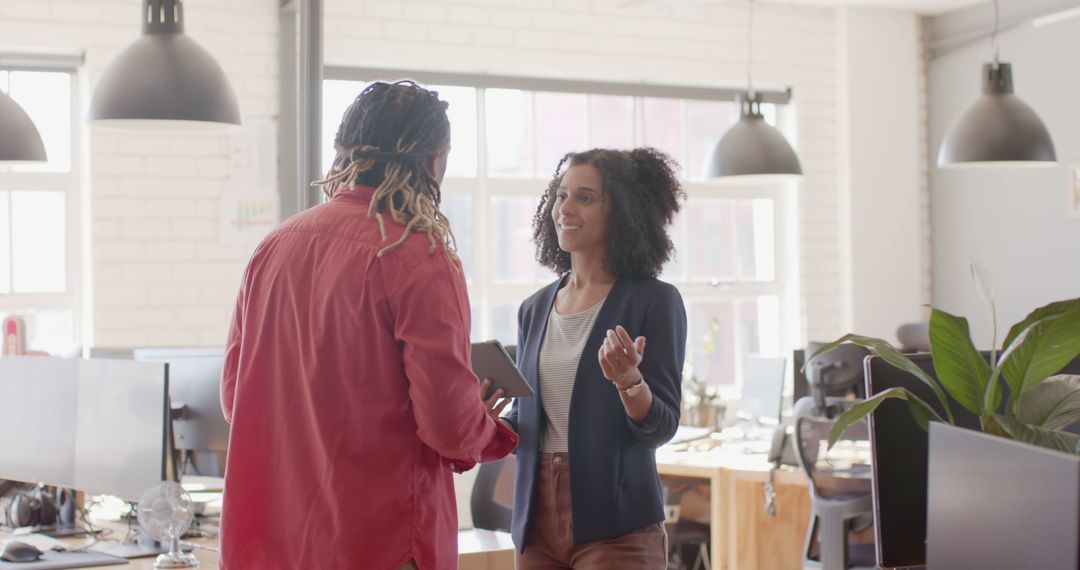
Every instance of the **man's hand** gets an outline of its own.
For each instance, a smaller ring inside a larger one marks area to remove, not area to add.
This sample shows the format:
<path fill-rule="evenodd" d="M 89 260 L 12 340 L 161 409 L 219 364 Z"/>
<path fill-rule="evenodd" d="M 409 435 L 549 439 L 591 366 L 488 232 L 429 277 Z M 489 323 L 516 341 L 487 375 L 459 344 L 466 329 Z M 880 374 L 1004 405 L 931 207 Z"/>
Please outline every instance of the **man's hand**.
<path fill-rule="evenodd" d="M 490 397 L 484 400 L 484 398 L 491 386 L 491 379 L 485 378 L 480 385 L 480 396 L 483 401 L 485 410 L 490 417 L 495 421 L 499 421 L 499 416 L 506 406 L 512 402 L 511 398 L 500 398 L 505 391 L 501 388 L 497 389 Z"/>

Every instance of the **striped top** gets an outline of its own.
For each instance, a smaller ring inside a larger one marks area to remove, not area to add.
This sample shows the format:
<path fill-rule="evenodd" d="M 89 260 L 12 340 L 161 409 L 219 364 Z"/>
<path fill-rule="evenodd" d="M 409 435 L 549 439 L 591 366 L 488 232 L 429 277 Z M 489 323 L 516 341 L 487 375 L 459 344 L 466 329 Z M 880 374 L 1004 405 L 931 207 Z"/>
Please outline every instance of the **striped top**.
<path fill-rule="evenodd" d="M 546 417 L 544 432 L 541 441 L 541 452 L 568 452 L 568 423 L 571 398 L 578 366 L 584 347 L 603 304 L 603 300 L 583 312 L 562 316 L 552 307 L 539 353 L 538 364 L 539 388 L 542 408 Z"/>

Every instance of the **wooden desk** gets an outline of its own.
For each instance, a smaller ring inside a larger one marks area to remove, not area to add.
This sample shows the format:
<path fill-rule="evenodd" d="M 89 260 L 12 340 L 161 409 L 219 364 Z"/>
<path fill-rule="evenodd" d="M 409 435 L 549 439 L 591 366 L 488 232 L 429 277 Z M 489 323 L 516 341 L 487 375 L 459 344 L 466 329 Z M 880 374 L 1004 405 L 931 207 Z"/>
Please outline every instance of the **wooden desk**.
<path fill-rule="evenodd" d="M 510 534 L 505 532 L 475 529 L 459 531 L 458 543 L 459 553 L 459 570 L 514 570 L 514 548 Z"/>
<path fill-rule="evenodd" d="M 802 472 L 791 468 L 780 469 L 774 475 L 776 517 L 768 517 L 764 512 L 764 486 L 771 465 L 763 454 L 729 453 L 720 447 L 709 451 L 675 452 L 661 447 L 657 455 L 658 471 L 662 477 L 683 477 L 708 481 L 709 489 L 711 540 L 711 567 L 715 570 L 778 570 L 802 568 L 802 551 L 811 510 L 806 478 Z"/>
<path fill-rule="evenodd" d="M 474 529 L 459 531 L 458 541 L 459 547 L 459 570 L 514 570 L 513 544 L 509 533 Z M 184 541 L 203 547 L 193 550 L 200 563 L 200 569 L 217 569 L 219 561 L 217 538 L 204 538 Z M 102 570 L 153 570 L 155 557 L 131 559 L 128 565 L 99 566 L 94 568 Z M 63 541 L 76 545 L 84 544 L 86 539 L 67 539 Z M 123 536 L 124 531 L 117 527 L 115 535 Z M 0 535 L 0 542 L 12 537 L 6 535 Z M 106 523 L 101 526 L 111 526 Z"/>

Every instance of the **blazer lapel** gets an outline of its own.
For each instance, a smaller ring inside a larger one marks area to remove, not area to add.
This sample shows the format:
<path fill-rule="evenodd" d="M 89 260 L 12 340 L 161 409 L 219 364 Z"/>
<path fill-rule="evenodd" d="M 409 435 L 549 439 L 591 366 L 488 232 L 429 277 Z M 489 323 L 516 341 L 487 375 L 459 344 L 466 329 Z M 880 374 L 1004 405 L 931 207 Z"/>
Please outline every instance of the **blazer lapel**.
<path fill-rule="evenodd" d="M 619 313 L 626 284 L 623 279 L 618 279 L 611 288 L 590 331 L 579 360 L 570 403 L 570 420 L 572 424 L 574 417 L 575 403 L 580 400 L 582 391 L 589 388 L 583 385 L 590 377 L 603 379 L 597 356 L 604 339 L 606 330 L 614 328 L 619 323 L 613 322 L 614 316 Z M 596 373 L 590 374 L 593 369 Z"/>
<path fill-rule="evenodd" d="M 533 399 L 539 403 L 539 386 L 538 363 L 540 349 L 545 335 L 550 313 L 553 307 L 557 291 L 559 290 L 567 277 L 563 276 L 557 281 L 546 287 L 541 296 L 537 298 L 537 302 L 530 326 L 531 330 L 529 336 L 526 349 L 523 353 L 525 358 L 523 372 L 526 379 L 531 385 L 536 395 Z"/>

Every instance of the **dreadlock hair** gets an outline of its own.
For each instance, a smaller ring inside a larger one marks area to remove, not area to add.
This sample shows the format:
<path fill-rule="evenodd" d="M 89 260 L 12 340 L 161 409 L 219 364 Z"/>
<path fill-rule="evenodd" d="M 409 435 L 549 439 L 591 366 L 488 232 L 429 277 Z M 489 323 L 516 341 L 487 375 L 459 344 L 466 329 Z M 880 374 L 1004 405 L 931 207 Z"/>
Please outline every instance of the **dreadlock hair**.
<path fill-rule="evenodd" d="M 680 208 L 680 200 L 687 198 L 677 176 L 678 166 L 670 156 L 654 148 L 644 147 L 630 150 L 594 149 L 578 153 L 569 153 L 560 161 L 539 205 L 533 220 L 533 240 L 537 247 L 537 261 L 561 276 L 571 269 L 571 255 L 559 247 L 552 211 L 565 170 L 577 165 L 590 164 L 596 168 L 602 179 L 602 200 L 612 200 L 608 223 L 607 252 L 604 262 L 605 269 L 618 278 L 656 277 L 675 249 L 666 229 Z"/>
<path fill-rule="evenodd" d="M 440 211 L 441 195 L 439 185 L 425 164 L 425 159 L 444 150 L 450 142 L 450 126 L 446 111 L 448 103 L 439 99 L 437 92 L 425 89 L 410 80 L 393 83 L 375 82 L 366 87 L 346 110 L 334 140 L 336 154 L 332 167 L 324 179 L 315 182 L 329 199 L 340 191 L 356 185 L 363 185 L 376 188 L 367 214 L 378 221 L 383 241 L 388 240 L 383 214 L 388 212 L 395 221 L 405 225 L 402 236 L 376 253 L 380 257 L 404 243 L 412 231 L 426 233 L 430 243 L 429 253 L 441 243 L 449 261 L 456 260 L 456 244 L 447 217 Z"/>

